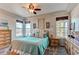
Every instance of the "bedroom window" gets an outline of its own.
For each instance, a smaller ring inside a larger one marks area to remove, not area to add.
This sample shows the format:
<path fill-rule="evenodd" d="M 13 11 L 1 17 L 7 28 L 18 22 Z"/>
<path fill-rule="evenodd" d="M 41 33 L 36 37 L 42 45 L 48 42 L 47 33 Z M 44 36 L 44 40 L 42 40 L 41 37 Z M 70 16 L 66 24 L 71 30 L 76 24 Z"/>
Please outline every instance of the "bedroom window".
<path fill-rule="evenodd" d="M 23 36 L 23 22 L 18 20 L 16 22 L 16 36 Z"/>
<path fill-rule="evenodd" d="M 62 16 L 60 17 L 56 17 L 56 36 L 61 37 L 63 38 L 68 36 L 68 32 L 69 28 L 68 30 L 69 26 L 68 28 L 69 23 L 68 16 Z"/>
<path fill-rule="evenodd" d="M 68 20 L 59 20 L 61 21 L 56 21 L 56 35 L 59 37 L 67 37 L 68 35 Z"/>
<path fill-rule="evenodd" d="M 29 22 L 27 23 L 26 24 L 26 36 L 30 36 L 31 34 L 31 23 Z"/>

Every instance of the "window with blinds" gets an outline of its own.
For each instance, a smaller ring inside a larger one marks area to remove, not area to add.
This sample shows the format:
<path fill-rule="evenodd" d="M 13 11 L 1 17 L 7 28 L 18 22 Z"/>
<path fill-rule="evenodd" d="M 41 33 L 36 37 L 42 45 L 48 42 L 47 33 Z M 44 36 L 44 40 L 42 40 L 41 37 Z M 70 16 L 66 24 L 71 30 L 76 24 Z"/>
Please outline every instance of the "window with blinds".
<path fill-rule="evenodd" d="M 16 21 L 16 36 L 23 36 L 23 21 L 17 20 Z"/>
<path fill-rule="evenodd" d="M 28 22 L 25 22 L 25 32 L 26 32 L 25 36 L 30 36 L 31 34 L 31 25 L 30 21 L 26 21 Z"/>
<path fill-rule="evenodd" d="M 66 17 L 62 17 L 56 18 L 56 36 L 61 37 L 67 37 L 68 35 L 68 30 L 69 26 L 68 28 L 69 22 L 67 15 Z"/>

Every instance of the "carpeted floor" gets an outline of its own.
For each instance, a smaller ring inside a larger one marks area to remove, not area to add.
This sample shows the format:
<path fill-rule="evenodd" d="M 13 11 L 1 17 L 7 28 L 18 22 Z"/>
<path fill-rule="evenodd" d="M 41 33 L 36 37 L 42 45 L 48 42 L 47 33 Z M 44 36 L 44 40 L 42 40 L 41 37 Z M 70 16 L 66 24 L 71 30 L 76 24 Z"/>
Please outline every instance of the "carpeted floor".
<path fill-rule="evenodd" d="M 64 47 L 60 47 L 52 48 L 50 47 L 46 49 L 45 54 L 46 55 L 68 55 Z"/>

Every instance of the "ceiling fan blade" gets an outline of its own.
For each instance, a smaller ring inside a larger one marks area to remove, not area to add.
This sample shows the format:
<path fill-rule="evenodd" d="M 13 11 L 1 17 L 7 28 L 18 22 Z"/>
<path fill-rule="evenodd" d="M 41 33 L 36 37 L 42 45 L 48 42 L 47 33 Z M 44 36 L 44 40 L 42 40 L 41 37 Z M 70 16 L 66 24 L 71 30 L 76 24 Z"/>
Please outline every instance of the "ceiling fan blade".
<path fill-rule="evenodd" d="M 34 11 L 33 12 L 34 14 L 38 14 Z"/>
<path fill-rule="evenodd" d="M 41 11 L 41 9 L 37 8 L 33 10 L 37 11 Z"/>

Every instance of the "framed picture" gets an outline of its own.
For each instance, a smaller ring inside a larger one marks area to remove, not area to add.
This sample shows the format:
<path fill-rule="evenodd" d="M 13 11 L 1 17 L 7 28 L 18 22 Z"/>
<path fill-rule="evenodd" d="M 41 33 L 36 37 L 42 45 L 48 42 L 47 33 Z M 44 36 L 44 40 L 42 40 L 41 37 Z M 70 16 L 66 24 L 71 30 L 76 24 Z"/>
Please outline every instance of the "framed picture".
<path fill-rule="evenodd" d="M 46 28 L 50 28 L 50 22 L 46 22 Z"/>
<path fill-rule="evenodd" d="M 33 29 L 37 28 L 36 27 L 36 23 L 33 23 Z"/>

